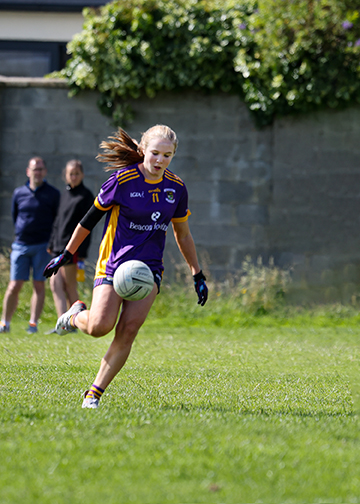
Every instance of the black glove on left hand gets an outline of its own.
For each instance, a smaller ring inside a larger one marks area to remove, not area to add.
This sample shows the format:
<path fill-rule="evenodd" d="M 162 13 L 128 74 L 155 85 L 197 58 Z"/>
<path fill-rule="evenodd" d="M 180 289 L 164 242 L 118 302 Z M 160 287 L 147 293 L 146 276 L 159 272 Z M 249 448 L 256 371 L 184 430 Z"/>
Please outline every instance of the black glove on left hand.
<path fill-rule="evenodd" d="M 207 286 L 205 282 L 206 279 L 201 270 L 200 272 L 193 276 L 195 289 L 198 296 L 198 303 L 202 306 L 204 306 L 207 300 L 208 296 L 208 290 Z"/>
<path fill-rule="evenodd" d="M 65 249 L 64 250 L 59 256 L 58 256 L 52 259 L 45 268 L 43 272 L 43 276 L 47 278 L 51 277 L 52 275 L 57 273 L 60 267 L 67 264 L 71 262 L 73 255 Z"/>

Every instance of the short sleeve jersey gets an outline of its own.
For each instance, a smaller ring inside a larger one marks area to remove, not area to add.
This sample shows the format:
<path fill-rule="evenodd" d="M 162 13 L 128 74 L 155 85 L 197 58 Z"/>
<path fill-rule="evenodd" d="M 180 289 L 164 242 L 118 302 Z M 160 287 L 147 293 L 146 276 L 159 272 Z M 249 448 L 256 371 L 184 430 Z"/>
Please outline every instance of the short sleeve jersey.
<path fill-rule="evenodd" d="M 185 185 L 181 179 L 166 168 L 162 178 L 155 181 L 146 179 L 141 172 L 136 164 L 114 172 L 102 186 L 94 202 L 95 206 L 100 210 L 107 211 L 103 234 L 99 250 L 99 257 L 96 267 L 95 278 L 112 277 L 118 266 L 125 261 L 135 259 L 145 262 L 153 271 L 163 272 L 163 255 L 167 230 L 171 221 L 176 222 L 186 221 L 190 213 L 188 209 L 188 195 Z"/>

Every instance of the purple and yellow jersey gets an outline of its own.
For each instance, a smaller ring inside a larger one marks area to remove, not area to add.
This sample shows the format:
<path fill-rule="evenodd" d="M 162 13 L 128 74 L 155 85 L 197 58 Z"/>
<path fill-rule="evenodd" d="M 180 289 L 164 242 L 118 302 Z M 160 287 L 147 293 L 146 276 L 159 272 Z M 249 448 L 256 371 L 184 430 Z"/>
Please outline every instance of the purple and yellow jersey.
<path fill-rule="evenodd" d="M 115 271 L 120 264 L 128 260 L 136 259 L 144 262 L 154 271 L 163 271 L 163 253 L 165 245 L 166 233 L 170 222 L 182 222 L 187 220 L 189 215 L 187 190 L 182 180 L 166 168 L 162 178 L 155 181 L 145 179 L 137 164 L 115 171 L 102 186 L 94 204 L 99 210 L 107 211 L 103 234 L 99 250 L 99 256 L 95 273 L 95 279 L 114 275 Z"/>

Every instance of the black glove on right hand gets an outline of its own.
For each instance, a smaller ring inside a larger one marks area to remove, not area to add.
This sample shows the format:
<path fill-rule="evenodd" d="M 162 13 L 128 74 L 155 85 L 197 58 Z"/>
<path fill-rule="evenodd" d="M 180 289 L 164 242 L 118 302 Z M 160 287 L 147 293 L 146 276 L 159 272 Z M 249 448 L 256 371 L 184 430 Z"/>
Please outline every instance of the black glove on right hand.
<path fill-rule="evenodd" d="M 52 275 L 57 273 L 60 267 L 67 264 L 71 262 L 73 256 L 74 255 L 69 252 L 65 248 L 64 251 L 58 256 L 52 259 L 45 268 L 43 272 L 43 276 L 47 278 L 51 277 Z"/>
<path fill-rule="evenodd" d="M 204 306 L 207 300 L 208 296 L 208 290 L 207 286 L 205 282 L 206 279 L 201 270 L 200 272 L 193 276 L 195 289 L 198 296 L 198 303 L 202 306 Z"/>

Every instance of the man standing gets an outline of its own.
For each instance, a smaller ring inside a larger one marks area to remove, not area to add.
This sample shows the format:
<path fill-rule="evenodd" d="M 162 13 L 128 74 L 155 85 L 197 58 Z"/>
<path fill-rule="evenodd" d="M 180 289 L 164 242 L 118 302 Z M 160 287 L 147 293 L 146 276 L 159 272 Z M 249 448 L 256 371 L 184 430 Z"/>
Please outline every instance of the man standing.
<path fill-rule="evenodd" d="M 29 180 L 26 184 L 15 189 L 12 200 L 12 215 L 15 227 L 15 240 L 12 245 L 12 249 L 10 257 L 10 280 L 3 301 L 3 311 L 0 324 L 0 333 L 10 332 L 10 322 L 17 307 L 19 294 L 25 281 L 29 280 L 30 269 L 32 269 L 33 283 L 33 292 L 31 300 L 31 309 L 29 325 L 27 333 L 37 333 L 37 323 L 43 308 L 45 296 L 45 286 L 43 274 L 43 270 L 50 258 L 46 250 L 59 203 L 60 193 L 56 188 L 48 184 L 45 180 L 47 172 L 43 159 L 39 157 L 33 157 L 29 161 L 26 173 Z"/>

